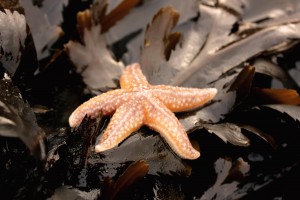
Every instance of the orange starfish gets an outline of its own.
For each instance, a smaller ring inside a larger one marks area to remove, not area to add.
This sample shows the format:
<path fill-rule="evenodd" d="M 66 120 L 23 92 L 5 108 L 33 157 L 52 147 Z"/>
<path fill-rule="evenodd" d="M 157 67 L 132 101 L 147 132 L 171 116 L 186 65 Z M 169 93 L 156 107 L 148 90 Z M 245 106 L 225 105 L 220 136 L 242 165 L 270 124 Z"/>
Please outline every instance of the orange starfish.
<path fill-rule="evenodd" d="M 153 86 L 149 84 L 142 72 L 139 64 L 135 63 L 128 66 L 124 71 L 120 79 L 121 89 L 113 90 L 90 99 L 78 107 L 71 115 L 69 119 L 69 123 L 71 127 L 78 126 L 86 114 L 92 118 L 97 118 L 101 112 L 103 116 L 113 115 L 109 124 L 99 142 L 95 147 L 95 152 L 101 152 L 112 148 L 116 146 L 125 139 L 133 132 L 138 130 L 143 124 L 160 133 L 175 152 L 181 157 L 185 159 L 197 159 L 201 154 L 193 148 L 183 127 L 175 116 L 173 112 L 178 112 L 193 109 L 201 106 L 212 99 L 217 94 L 217 89 L 213 88 L 198 89 L 194 88 L 189 88 L 161 85 Z"/>

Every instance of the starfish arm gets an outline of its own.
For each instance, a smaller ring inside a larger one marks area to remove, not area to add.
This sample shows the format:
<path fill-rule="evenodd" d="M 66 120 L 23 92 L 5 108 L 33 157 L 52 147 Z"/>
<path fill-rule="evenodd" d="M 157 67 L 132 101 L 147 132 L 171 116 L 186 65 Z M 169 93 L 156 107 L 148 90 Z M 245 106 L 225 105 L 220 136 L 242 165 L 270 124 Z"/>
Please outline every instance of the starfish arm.
<path fill-rule="evenodd" d="M 173 150 L 182 158 L 187 159 L 195 159 L 199 157 L 200 153 L 192 147 L 186 132 L 183 127 L 173 113 L 164 106 L 159 100 L 154 97 L 148 101 L 144 101 L 145 115 L 145 119 L 143 123 L 152 129 L 160 133 Z"/>
<path fill-rule="evenodd" d="M 79 106 L 70 116 L 69 119 L 69 123 L 71 127 L 75 127 L 79 125 L 85 116 L 86 115 L 87 115 L 92 118 L 96 118 L 100 115 L 104 115 L 105 116 L 113 114 L 115 112 L 116 108 L 123 104 L 125 102 L 129 100 L 130 96 L 130 94 L 123 91 L 119 89 L 120 90 L 114 90 L 97 96 L 92 98 Z"/>
<path fill-rule="evenodd" d="M 137 130 L 141 127 L 143 123 L 144 115 L 141 102 L 137 100 L 137 101 L 132 100 L 125 104 L 124 104 L 117 109 L 101 138 L 99 143 L 95 146 L 95 150 L 96 152 L 100 152 L 113 148 L 125 139 L 133 132 Z"/>
<path fill-rule="evenodd" d="M 196 88 L 188 88 L 171 86 L 159 85 L 157 86 L 151 86 L 152 92 L 152 94 L 162 102 L 169 109 L 173 112 L 179 112 L 188 110 L 200 107 L 212 99 L 213 99 L 217 92 L 217 88 L 206 88 L 202 89 Z"/>
<path fill-rule="evenodd" d="M 148 86 L 149 84 L 146 78 L 143 74 L 141 70 L 140 66 L 138 63 L 134 63 L 128 66 L 127 66 L 122 75 L 120 78 L 120 84 L 122 89 L 125 89 L 139 87 Z"/>

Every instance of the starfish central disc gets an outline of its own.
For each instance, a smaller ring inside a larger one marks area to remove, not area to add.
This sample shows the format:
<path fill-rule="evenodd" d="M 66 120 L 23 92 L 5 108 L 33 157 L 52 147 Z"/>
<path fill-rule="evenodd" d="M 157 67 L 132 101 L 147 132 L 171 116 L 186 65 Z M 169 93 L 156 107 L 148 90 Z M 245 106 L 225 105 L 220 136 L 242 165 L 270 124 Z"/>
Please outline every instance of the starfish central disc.
<path fill-rule="evenodd" d="M 197 159 L 201 154 L 193 148 L 183 127 L 175 116 L 173 112 L 180 112 L 200 107 L 212 99 L 218 91 L 214 88 L 206 88 L 202 89 L 194 88 L 187 88 L 163 85 L 159 85 L 153 86 L 149 84 L 146 78 L 143 74 L 138 63 L 135 63 L 128 66 L 124 71 L 120 79 L 121 89 L 113 90 L 92 98 L 81 105 L 72 113 L 69 119 L 69 123 L 71 127 L 75 127 L 79 125 L 86 114 L 92 118 L 97 118 L 101 114 L 105 116 L 112 116 L 107 128 L 95 148 L 95 152 L 101 152 L 112 148 L 116 146 L 125 139 L 133 132 L 138 130 L 143 124 L 160 133 L 170 146 L 181 158 L 188 159 Z"/>

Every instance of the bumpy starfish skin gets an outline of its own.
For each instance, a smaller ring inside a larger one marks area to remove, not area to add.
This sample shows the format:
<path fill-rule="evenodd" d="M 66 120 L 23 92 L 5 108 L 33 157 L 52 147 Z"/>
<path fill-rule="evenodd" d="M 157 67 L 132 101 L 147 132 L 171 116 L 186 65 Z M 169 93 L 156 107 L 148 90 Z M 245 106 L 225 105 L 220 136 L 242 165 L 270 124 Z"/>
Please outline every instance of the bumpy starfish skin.
<path fill-rule="evenodd" d="M 79 125 L 83 119 L 85 115 L 96 118 L 101 114 L 105 116 L 113 115 L 108 126 L 95 149 L 96 152 L 101 152 L 112 148 L 116 146 L 125 139 L 133 132 L 138 130 L 143 124 L 160 133 L 174 151 L 181 157 L 185 159 L 197 159 L 201 154 L 193 148 L 183 127 L 175 116 L 173 112 L 178 112 L 193 109 L 202 106 L 213 98 L 218 91 L 214 88 L 205 88 L 203 89 L 189 88 L 161 85 L 153 86 L 148 83 L 140 68 L 139 64 L 135 63 L 128 66 L 124 71 L 120 79 L 121 89 L 113 90 L 90 99 L 77 108 L 71 115 L 69 119 L 69 123 L 71 127 L 75 127 Z"/>

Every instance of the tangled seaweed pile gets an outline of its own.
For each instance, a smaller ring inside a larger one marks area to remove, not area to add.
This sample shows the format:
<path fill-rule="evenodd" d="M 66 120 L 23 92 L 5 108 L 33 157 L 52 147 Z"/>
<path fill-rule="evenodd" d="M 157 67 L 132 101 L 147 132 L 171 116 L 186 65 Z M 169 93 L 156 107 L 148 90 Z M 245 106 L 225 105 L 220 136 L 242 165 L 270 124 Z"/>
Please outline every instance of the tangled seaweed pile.
<path fill-rule="evenodd" d="M 300 7 L 297 0 L 260 1 L 256 0 L 208 0 L 194 1 L 166 0 L 120 0 L 100 1 L 2 0 L 0 4 L 0 136 L 0 180 L 1 196 L 7 199 L 63 199 L 113 199 L 117 198 L 142 199 L 231 199 L 262 197 L 273 199 L 277 197 L 291 197 L 297 192 L 296 188 L 299 175 L 299 158 L 298 154 L 300 121 L 300 98 L 298 94 L 300 83 L 299 67 L 300 37 Z M 178 158 L 158 134 L 144 126 L 116 148 L 98 154 L 94 153 L 94 145 L 108 124 L 109 118 L 90 119 L 86 117 L 78 128 L 72 130 L 68 124 L 68 116 L 78 105 L 91 97 L 119 87 L 118 80 L 125 66 L 134 62 L 139 62 L 145 75 L 152 85 L 162 84 L 197 88 L 214 87 L 218 89 L 218 94 L 212 102 L 200 109 L 175 114 L 188 132 L 194 146 L 201 149 L 201 158 L 189 161 Z"/>

